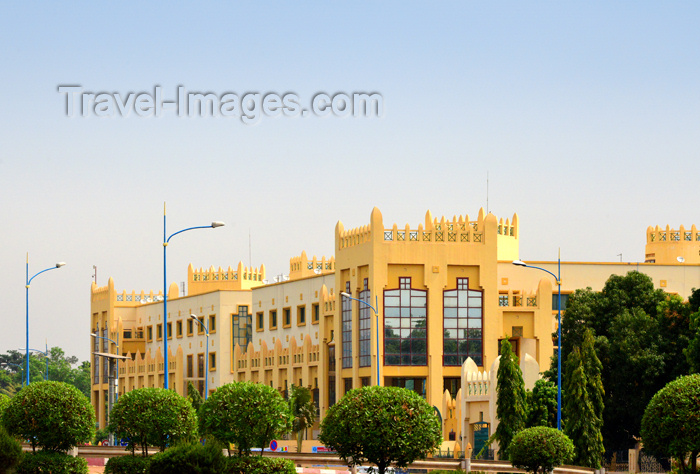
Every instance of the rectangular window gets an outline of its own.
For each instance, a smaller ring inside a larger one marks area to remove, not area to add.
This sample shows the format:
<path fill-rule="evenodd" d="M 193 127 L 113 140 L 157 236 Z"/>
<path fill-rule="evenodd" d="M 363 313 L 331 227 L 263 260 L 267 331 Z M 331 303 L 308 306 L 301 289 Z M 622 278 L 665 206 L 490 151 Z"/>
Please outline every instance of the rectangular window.
<path fill-rule="evenodd" d="M 158 325 L 157 323 L 157 328 L 156 332 L 157 336 L 157 340 L 162 340 L 163 334 L 162 335 L 162 330 L 163 328 L 161 323 L 159 323 Z"/>
<path fill-rule="evenodd" d="M 461 387 L 461 377 L 445 377 L 444 380 L 443 393 L 447 390 L 452 398 L 456 398 L 457 392 Z"/>
<path fill-rule="evenodd" d="M 167 324 L 167 337 L 169 340 L 172 339 L 173 336 L 172 331 L 172 324 L 173 323 L 169 322 Z"/>
<path fill-rule="evenodd" d="M 277 311 L 272 309 L 269 313 L 269 325 L 271 330 L 273 329 L 277 329 Z"/>
<path fill-rule="evenodd" d="M 341 295 L 341 309 L 342 317 L 341 321 L 342 339 L 342 368 L 352 368 L 353 364 L 352 343 L 352 300 Z M 346 280 L 345 289 L 346 293 L 350 294 L 350 282 Z"/>
<path fill-rule="evenodd" d="M 344 393 L 346 393 L 353 389 L 353 379 L 351 378 L 345 378 L 343 379 L 344 383 Z"/>
<path fill-rule="evenodd" d="M 370 292 L 368 288 L 368 279 L 364 277 L 363 289 L 359 294 L 359 298 L 358 299 L 365 303 L 359 303 L 359 342 L 360 348 L 359 361 L 360 367 L 369 367 L 371 363 L 371 310 L 369 306 L 370 302 Z"/>
<path fill-rule="evenodd" d="M 568 299 L 570 295 L 562 293 L 561 296 L 561 303 L 562 305 L 561 310 L 565 312 L 567 304 L 568 303 Z M 552 294 L 552 310 L 554 311 L 558 311 L 558 292 Z"/>
<path fill-rule="evenodd" d="M 246 350 L 249 343 L 252 339 L 252 318 L 248 311 L 248 306 L 238 305 L 238 314 L 232 314 L 232 339 L 233 349 L 237 343 L 244 352 Z"/>
<path fill-rule="evenodd" d="M 264 314 L 263 312 L 260 312 L 256 313 L 256 330 L 259 331 L 263 331 L 264 329 Z"/>
<path fill-rule="evenodd" d="M 457 278 L 456 289 L 443 291 L 443 366 L 461 366 L 466 359 L 470 358 L 479 366 L 483 365 L 483 339 L 482 335 L 483 319 L 483 292 L 479 290 L 469 290 L 468 285 L 468 278 Z"/>
<path fill-rule="evenodd" d="M 297 308 L 297 326 L 302 326 L 306 325 L 305 315 L 305 311 L 306 307 L 304 306 L 300 306 L 298 307 Z"/>
<path fill-rule="evenodd" d="M 384 290 L 384 340 L 385 348 L 384 361 L 385 365 L 400 366 L 420 366 L 427 365 L 427 291 L 411 289 L 411 277 L 400 277 L 399 282 L 399 289 Z"/>
<path fill-rule="evenodd" d="M 216 353 L 209 353 L 209 371 L 215 371 L 216 369 Z"/>
<path fill-rule="evenodd" d="M 283 327 L 288 328 L 286 327 L 291 327 L 291 312 L 290 308 L 284 308 L 283 311 Z"/>
<path fill-rule="evenodd" d="M 193 378 L 194 376 L 193 359 L 193 355 L 189 354 L 191 355 L 187 355 L 187 377 L 189 378 Z"/>
<path fill-rule="evenodd" d="M 328 354 L 329 354 L 328 367 L 329 372 L 335 372 L 336 368 L 336 357 L 335 346 L 330 346 Z"/>
<path fill-rule="evenodd" d="M 176 336 L 178 337 L 182 337 L 183 333 L 183 327 L 181 319 L 176 322 L 176 332 L 177 332 Z"/>
<path fill-rule="evenodd" d="M 216 316 L 214 315 L 210 315 L 209 318 L 209 325 L 208 329 L 210 334 L 212 334 L 216 332 Z"/>
<path fill-rule="evenodd" d="M 205 370 L 205 354 L 201 353 L 197 355 L 198 373 L 198 378 L 202 378 L 206 377 Z"/>
<path fill-rule="evenodd" d="M 203 334 L 205 334 L 204 326 L 205 326 L 204 316 L 201 316 L 197 318 L 199 322 L 198 327 L 197 333 L 200 335 Z"/>
<path fill-rule="evenodd" d="M 336 402 L 336 380 L 335 376 L 329 376 L 328 381 L 328 399 L 329 407 L 334 405 Z"/>
<path fill-rule="evenodd" d="M 312 305 L 312 323 L 318 323 L 320 319 L 320 305 L 317 303 Z"/>
<path fill-rule="evenodd" d="M 153 328 L 152 326 L 148 326 L 147 329 L 147 342 L 152 342 L 153 338 Z"/>
<path fill-rule="evenodd" d="M 424 398 L 426 397 L 426 378 L 406 378 L 392 377 L 387 379 L 387 386 L 399 387 L 411 390 L 419 394 Z"/>
<path fill-rule="evenodd" d="M 187 322 L 187 334 L 188 336 L 192 336 L 194 331 L 194 322 L 192 319 L 188 319 Z"/>
<path fill-rule="evenodd" d="M 99 374 L 100 363 L 99 356 L 95 355 L 94 358 L 94 363 L 93 384 L 99 384 Z"/>
<path fill-rule="evenodd" d="M 361 380 L 361 385 L 362 387 L 366 387 L 371 385 L 371 378 L 369 377 L 362 377 Z"/>

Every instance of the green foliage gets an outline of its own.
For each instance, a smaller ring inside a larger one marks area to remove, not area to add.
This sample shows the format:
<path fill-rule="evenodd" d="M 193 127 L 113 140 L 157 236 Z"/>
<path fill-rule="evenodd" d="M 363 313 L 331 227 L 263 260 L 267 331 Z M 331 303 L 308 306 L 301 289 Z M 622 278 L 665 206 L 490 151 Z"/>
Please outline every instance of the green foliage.
<path fill-rule="evenodd" d="M 527 391 L 527 403 L 526 401 L 527 410 L 526 427 L 543 426 L 556 427 L 557 411 L 557 387 L 555 383 L 543 378 L 536 381 L 532 391 Z"/>
<path fill-rule="evenodd" d="M 509 453 L 513 466 L 534 474 L 539 472 L 543 474 L 550 472 L 556 467 L 571 461 L 574 451 L 574 445 L 568 437 L 556 429 L 542 426 L 526 429 L 516 434 L 513 439 L 509 448 Z"/>
<path fill-rule="evenodd" d="M 149 474 L 166 474 L 179 473 L 202 474 L 216 474 L 225 472 L 226 466 L 226 459 L 222 452 L 223 446 L 218 443 L 213 443 L 209 442 L 204 445 L 198 442 L 179 444 L 153 456 L 152 457 L 149 469 Z"/>
<path fill-rule="evenodd" d="M 0 421 L 2 420 L 2 416 L 4 411 L 9 404 L 10 402 L 10 398 L 8 395 L 0 393 Z"/>
<path fill-rule="evenodd" d="M 90 398 L 90 362 L 84 361 L 75 367 L 78 362 L 78 358 L 74 356 L 66 356 L 63 350 L 58 347 L 49 348 L 49 380 L 54 381 L 65 382 L 78 388 L 86 397 Z M 0 365 L 7 364 L 0 371 L 0 392 L 11 396 L 22 388 L 25 378 L 24 373 L 26 362 L 24 353 L 15 350 L 11 350 L 4 354 L 0 354 Z M 31 382 L 44 380 L 46 372 L 46 357 L 39 353 L 30 353 L 30 378 Z"/>
<path fill-rule="evenodd" d="M 689 317 L 689 322 L 690 336 L 687 347 L 683 351 L 683 353 L 689 366 L 689 372 L 694 373 L 700 373 L 700 310 L 698 310 L 696 305 L 700 305 L 700 289 L 693 289 L 693 294 L 689 300 L 689 304 L 694 311 Z"/>
<path fill-rule="evenodd" d="M 499 443 L 499 459 L 508 459 L 508 448 L 514 435 L 525 427 L 526 413 L 526 395 L 521 370 L 518 364 L 518 358 L 513 354 L 510 342 L 505 338 L 501 344 L 501 353 L 497 377 L 497 416 L 499 423 L 495 433 L 495 438 Z"/>
<path fill-rule="evenodd" d="M 696 459 L 700 451 L 700 374 L 694 374 L 689 376 L 681 377 L 669 383 L 652 398 L 645 411 L 642 421 L 642 438 L 645 450 L 657 456 L 672 457 L 680 461 L 680 473 L 697 473 Z"/>
<path fill-rule="evenodd" d="M 20 460 L 22 455 L 22 451 L 20 443 L 9 435 L 2 425 L 0 425 L 0 474 L 4 474 L 10 471 Z"/>
<path fill-rule="evenodd" d="M 102 443 L 103 441 L 108 440 L 110 432 L 107 428 L 103 428 L 96 431 L 96 433 L 94 437 L 93 442 L 94 445 L 98 445 Z"/>
<path fill-rule="evenodd" d="M 410 390 L 394 387 L 382 387 L 372 386 L 352 390 L 346 393 L 341 400 L 329 409 L 321 425 L 319 440 L 329 448 L 335 450 L 342 459 L 350 465 L 359 465 L 369 462 L 375 464 L 382 474 L 392 462 L 403 468 L 415 460 L 424 457 L 440 446 L 442 439 L 440 422 L 431 406 L 418 394 Z"/>
<path fill-rule="evenodd" d="M 133 452 L 136 447 L 140 446 L 144 455 L 148 455 L 148 446 L 156 446 L 163 452 L 167 445 L 182 441 L 193 440 L 197 438 L 197 424 L 195 411 L 189 401 L 175 392 L 161 388 L 141 388 L 123 394 L 113 408 L 110 417 L 109 429 L 116 434 L 118 438 L 126 438 L 130 439 L 128 448 Z"/>
<path fill-rule="evenodd" d="M 597 417 L 595 409 L 587 390 L 587 380 L 584 362 L 581 358 L 580 348 L 575 348 L 569 355 L 566 365 L 566 375 L 564 379 L 566 394 L 564 410 L 567 415 L 567 422 L 564 430 L 574 443 L 574 463 L 578 465 L 599 468 L 601 459 L 604 452 L 602 436 L 600 430 L 601 422 Z"/>
<path fill-rule="evenodd" d="M 129 456 L 110 457 L 105 466 L 104 474 L 148 474 L 151 460 L 151 457 L 137 456 L 127 455 Z"/>
<path fill-rule="evenodd" d="M 254 457 L 248 456 L 246 457 L 232 457 L 227 459 L 227 468 L 226 472 L 229 474 L 295 474 L 296 470 L 294 464 L 291 460 L 280 458 L 276 458 Z"/>
<path fill-rule="evenodd" d="M 301 453 L 302 441 L 304 432 L 309 428 L 313 427 L 316 419 L 316 408 L 313 401 L 313 397 L 311 392 L 307 387 L 296 386 L 292 384 L 289 396 L 289 411 L 292 417 L 292 431 L 295 435 L 297 439 L 297 452 Z"/>
<path fill-rule="evenodd" d="M 241 456 L 249 456 L 253 447 L 267 447 L 270 441 L 289 432 L 291 425 L 291 420 L 286 403 L 278 391 L 266 385 L 249 382 L 233 382 L 216 389 L 201 406 L 199 416 L 200 430 L 203 436 L 213 435 L 217 439 L 227 444 L 235 444 Z"/>
<path fill-rule="evenodd" d="M 25 453 L 16 468 L 15 474 L 43 474 L 47 473 L 56 474 L 88 474 L 88 466 L 86 458 L 74 457 L 64 453 L 45 451 L 38 451 L 34 453 Z"/>
<path fill-rule="evenodd" d="M 601 292 L 595 292 L 590 289 L 578 290 L 569 297 L 562 322 L 562 338 L 563 362 L 574 348 L 581 348 L 587 331 L 592 330 L 595 352 L 600 362 L 600 385 L 606 388 L 601 401 L 590 398 L 596 414 L 603 405 L 603 424 L 601 429 L 606 449 L 613 450 L 633 448 L 640 431 L 640 423 L 644 410 L 652 396 L 666 384 L 679 375 L 687 373 L 691 365 L 700 358 L 700 321 L 696 324 L 695 334 L 691 325 L 692 315 L 700 301 L 700 292 L 694 291 L 688 303 L 655 289 L 651 278 L 634 270 L 623 276 L 614 275 L 609 278 Z M 552 368 L 544 374 L 551 380 L 556 380 L 556 353 Z M 697 336 L 697 348 L 693 349 L 693 338 Z M 582 353 L 583 360 L 591 360 Z M 590 375 L 590 366 L 584 369 Z M 563 410 L 564 418 L 569 415 Z"/>
<path fill-rule="evenodd" d="M 38 382 L 25 387 L 13 397 L 3 414 L 3 423 L 11 435 L 30 440 L 34 449 L 38 446 L 48 451 L 66 451 L 78 445 L 91 441 L 94 435 L 95 415 L 89 400 L 73 386 L 60 382 Z"/>
<path fill-rule="evenodd" d="M 191 381 L 189 381 L 187 391 L 188 395 L 187 398 L 191 403 L 194 409 L 198 412 L 200 408 L 204 401 L 204 400 L 199 391 L 194 385 Z"/>

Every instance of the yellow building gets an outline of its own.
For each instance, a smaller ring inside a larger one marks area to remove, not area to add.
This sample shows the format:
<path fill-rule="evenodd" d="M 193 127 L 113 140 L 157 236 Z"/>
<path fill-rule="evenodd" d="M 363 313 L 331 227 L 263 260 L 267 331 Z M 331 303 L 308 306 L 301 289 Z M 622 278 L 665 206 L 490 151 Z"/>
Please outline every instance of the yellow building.
<path fill-rule="evenodd" d="M 188 318 L 193 313 L 214 328 L 210 337 L 209 390 L 236 379 L 268 384 L 283 393 L 293 384 L 311 388 L 321 417 L 350 388 L 376 384 L 406 387 L 419 393 L 441 412 L 445 439 L 474 444 L 476 434 L 495 430 L 495 376 L 501 339 L 510 338 L 520 359 L 528 386 L 534 384 L 540 370 L 547 369 L 554 349 L 552 334 L 556 329 L 556 281 L 544 272 L 511 264 L 520 258 L 518 216 L 503 220 L 481 210 L 473 220 L 468 216 L 434 218 L 429 211 L 418 226 L 385 225 L 379 209 L 373 209 L 367 226 L 346 230 L 340 221 L 335 228 L 335 256 L 309 259 L 305 253 L 290 260 L 289 275 L 267 283 L 264 268 L 228 270 L 188 270 L 188 295 L 179 295 L 176 284 L 169 288 L 170 364 L 171 387 L 183 395 L 190 380 L 203 392 L 205 339 Z M 121 343 L 119 352 L 129 359 L 119 365 L 119 393 L 141 386 L 163 386 L 162 305 L 157 294 L 116 293 L 111 278 L 107 287 L 92 289 L 92 330 Z M 649 274 L 657 288 L 686 297 L 700 285 L 700 236 L 694 225 L 690 231 L 654 228 L 647 229 L 646 263 L 587 262 L 561 262 L 562 308 L 569 293 L 587 286 L 599 291 L 610 276 L 636 270 Z M 100 423 L 104 423 L 108 387 L 97 356 L 93 370 L 93 401 Z M 557 262 L 526 262 L 557 274 Z M 117 352 L 114 343 L 99 347 L 105 340 L 95 341 L 95 352 Z M 318 424 L 306 436 L 316 439 Z"/>

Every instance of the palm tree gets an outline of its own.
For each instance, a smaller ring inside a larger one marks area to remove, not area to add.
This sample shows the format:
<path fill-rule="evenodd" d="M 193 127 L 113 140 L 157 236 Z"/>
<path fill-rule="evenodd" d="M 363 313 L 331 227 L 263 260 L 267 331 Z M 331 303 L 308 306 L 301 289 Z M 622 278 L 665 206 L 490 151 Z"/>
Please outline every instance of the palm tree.
<path fill-rule="evenodd" d="M 316 409 L 311 392 L 308 388 L 300 386 L 296 386 L 292 384 L 288 400 L 290 412 L 293 418 L 292 427 L 292 432 L 296 435 L 297 441 L 297 452 L 301 453 L 302 442 L 303 436 L 305 431 L 313 426 L 316 420 Z"/>

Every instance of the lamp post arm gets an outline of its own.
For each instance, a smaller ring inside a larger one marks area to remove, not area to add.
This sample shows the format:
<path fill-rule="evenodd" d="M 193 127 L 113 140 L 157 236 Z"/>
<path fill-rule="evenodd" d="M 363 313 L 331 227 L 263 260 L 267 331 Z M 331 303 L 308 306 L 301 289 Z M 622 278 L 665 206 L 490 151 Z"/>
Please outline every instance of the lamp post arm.
<path fill-rule="evenodd" d="M 177 235 L 184 232 L 196 229 L 211 228 L 212 228 L 211 224 L 206 226 L 197 226 L 184 229 L 176 232 L 170 235 L 165 241 L 166 245 L 170 240 L 170 239 L 176 235 Z"/>
<path fill-rule="evenodd" d="M 342 292 L 341 295 L 342 296 L 349 299 L 360 302 L 361 303 L 367 306 L 372 309 L 375 313 L 377 316 L 378 314 L 378 299 L 377 302 L 377 308 L 376 308 L 369 303 L 359 299 L 353 297 L 346 293 Z"/>
<path fill-rule="evenodd" d="M 545 272 L 549 274 L 553 277 L 554 277 L 557 283 L 561 282 L 560 281 L 560 277 L 559 277 L 552 272 L 546 269 L 540 267 L 529 265 L 522 265 L 523 267 L 528 268 L 532 268 L 540 270 Z"/>
<path fill-rule="evenodd" d="M 30 285 L 32 280 L 39 275 L 45 272 L 59 268 L 61 267 L 52 266 L 52 267 L 47 268 L 37 273 L 33 276 L 27 280 L 26 285 L 28 286 Z"/>

